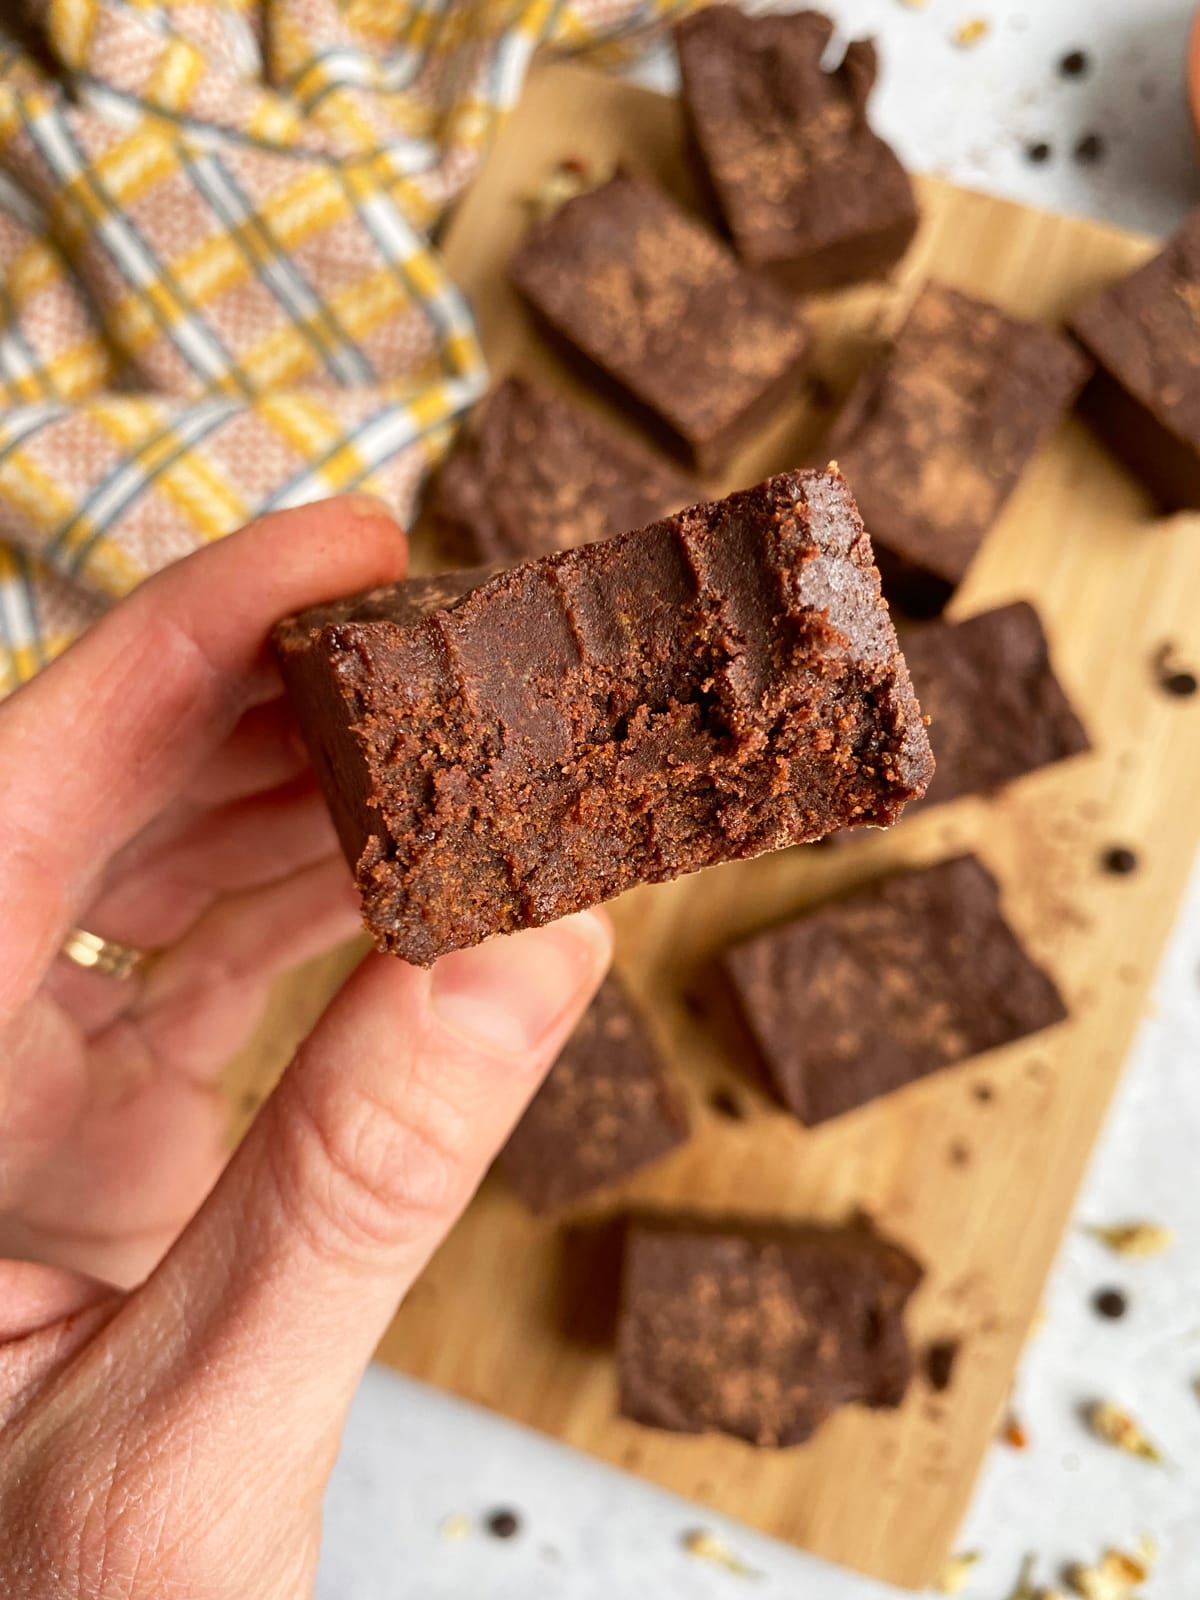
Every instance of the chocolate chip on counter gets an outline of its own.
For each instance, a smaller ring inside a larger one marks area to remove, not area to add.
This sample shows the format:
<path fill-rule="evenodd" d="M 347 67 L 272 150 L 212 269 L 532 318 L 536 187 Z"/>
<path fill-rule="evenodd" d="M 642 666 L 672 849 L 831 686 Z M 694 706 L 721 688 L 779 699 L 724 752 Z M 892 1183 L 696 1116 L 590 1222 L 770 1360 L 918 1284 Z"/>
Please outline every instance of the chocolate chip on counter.
<path fill-rule="evenodd" d="M 1110 1320 L 1120 1320 L 1128 1311 L 1128 1300 L 1123 1292 L 1114 1288 L 1106 1288 L 1096 1292 L 1092 1301 L 1093 1306 L 1098 1315 Z"/>
<path fill-rule="evenodd" d="M 505 1540 L 514 1537 L 520 1530 L 521 1524 L 520 1519 L 516 1513 L 508 1509 L 503 1509 L 493 1512 L 487 1519 L 486 1526 L 489 1533 L 494 1537 Z"/>
<path fill-rule="evenodd" d="M 1086 52 L 1080 49 L 1075 49 L 1062 56 L 1058 64 L 1058 70 L 1061 77 L 1069 79 L 1079 79 L 1085 77 L 1091 69 L 1091 61 Z"/>
<path fill-rule="evenodd" d="M 1083 136 L 1075 145 L 1073 155 L 1076 162 L 1082 165 L 1096 165 L 1103 159 L 1106 153 L 1106 144 L 1099 134 L 1092 132 Z"/>
<path fill-rule="evenodd" d="M 1052 157 L 1052 148 L 1050 144 L 1044 141 L 1037 141 L 1027 145 L 1025 151 L 1026 158 L 1031 164 L 1040 165 L 1047 163 Z"/>
<path fill-rule="evenodd" d="M 1123 846 L 1114 846 L 1104 851 L 1101 860 L 1105 872 L 1116 875 L 1129 875 L 1137 870 L 1139 863 L 1136 853 L 1130 848 Z"/>

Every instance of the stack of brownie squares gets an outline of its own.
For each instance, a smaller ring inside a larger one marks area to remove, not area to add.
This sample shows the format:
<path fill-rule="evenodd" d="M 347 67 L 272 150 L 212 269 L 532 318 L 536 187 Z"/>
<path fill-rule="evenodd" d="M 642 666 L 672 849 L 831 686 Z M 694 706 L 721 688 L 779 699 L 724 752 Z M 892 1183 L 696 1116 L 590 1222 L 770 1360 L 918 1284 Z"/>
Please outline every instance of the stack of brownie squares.
<path fill-rule="evenodd" d="M 922 284 L 896 334 L 850 391 L 817 465 L 711 501 L 705 491 L 802 383 L 814 348 L 802 298 L 890 275 L 911 247 L 921 219 L 913 182 L 867 118 L 878 63 L 873 44 L 857 40 L 829 67 L 833 23 L 818 12 L 752 17 L 716 4 L 676 27 L 686 132 L 707 215 L 688 209 L 647 175 L 623 170 L 576 191 L 531 222 L 508 270 L 538 329 L 594 391 L 595 405 L 517 373 L 503 378 L 465 425 L 427 495 L 445 573 L 312 610 L 279 625 L 276 647 L 378 946 L 417 963 L 679 874 L 897 821 L 903 811 L 985 797 L 1090 747 L 1086 732 L 1055 672 L 1044 624 L 1028 598 L 963 618 L 945 614 L 1028 466 L 1076 401 L 1168 506 L 1200 506 L 1200 218 L 1155 261 L 1079 310 L 1067 332 L 1015 317 L 943 283 Z M 740 1060 L 805 1129 L 853 1114 L 935 1072 L 1064 1021 L 1065 1000 L 1004 917 L 1002 887 L 977 857 L 962 855 L 866 885 L 724 950 L 707 985 Z M 617 1344 L 622 1411 L 650 1427 L 727 1433 L 767 1448 L 803 1443 L 839 1405 L 898 1406 L 913 1368 L 903 1312 L 923 1273 L 916 1259 L 861 1217 L 843 1226 L 662 1214 L 630 1222 Z M 514 1133 L 499 1163 L 516 1198 L 550 1225 L 582 1208 L 620 1209 L 629 1179 L 689 1140 L 688 1097 L 628 986 L 611 977 Z"/>

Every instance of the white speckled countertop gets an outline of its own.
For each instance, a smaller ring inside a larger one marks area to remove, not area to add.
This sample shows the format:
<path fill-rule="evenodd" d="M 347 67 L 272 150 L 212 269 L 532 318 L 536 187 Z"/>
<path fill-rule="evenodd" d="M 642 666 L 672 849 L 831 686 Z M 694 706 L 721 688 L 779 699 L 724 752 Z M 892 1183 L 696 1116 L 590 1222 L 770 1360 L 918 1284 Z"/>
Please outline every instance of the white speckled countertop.
<path fill-rule="evenodd" d="M 1009 1600 L 1023 1554 L 1038 1552 L 1043 1583 L 1067 1560 L 1094 1559 L 1108 1543 L 1133 1547 L 1143 1530 L 1157 1537 L 1162 1555 L 1145 1600 L 1193 1600 L 1200 1592 L 1200 1408 L 1190 1389 L 1200 1374 L 1200 1187 L 1195 1176 L 1200 1137 L 1200 878 L 1196 873 L 1140 1039 L 1080 1203 L 1080 1220 L 1149 1216 L 1175 1228 L 1177 1246 L 1161 1261 L 1118 1260 L 1078 1229 L 1068 1235 L 1047 1298 L 1047 1317 L 1022 1366 L 1015 1404 L 1032 1437 L 1028 1451 L 995 1447 L 960 1544 L 983 1553 L 965 1595 L 983 1600 Z M 897 1592 L 831 1569 L 485 1413 L 377 1368 L 361 1389 L 329 1495 L 319 1600 L 671 1600 L 746 1595 L 795 1600 L 886 1600 Z M 1200 161 L 1195 156 L 1182 83 L 1191 6 L 1184 0 L 927 0 L 920 8 L 895 0 L 829 0 L 825 7 L 852 33 L 875 32 L 885 53 L 875 120 L 915 167 L 1039 206 L 1096 216 L 1153 233 L 1168 232 L 1200 198 Z M 1096 1396 L 1120 1400 L 1137 1413 L 1168 1457 L 1161 1469 L 1096 1445 L 1080 1424 L 1080 1407 Z M 712 1529 L 757 1572 L 756 1581 L 736 1577 L 685 1553 L 681 1536 L 698 1525 Z M 1090 1306 L 1093 1292 L 1110 1285 L 1127 1291 L 1131 1311 L 1119 1322 L 1101 1322 Z M 520 1513 L 519 1533 L 503 1543 L 485 1532 L 485 1518 L 497 1506 Z M 957 25 L 977 18 L 990 24 L 982 42 L 965 51 L 951 41 Z M 1074 48 L 1087 51 L 1092 69 L 1082 78 L 1061 77 L 1056 62 Z M 670 62 L 661 52 L 638 76 L 660 88 L 671 85 Z M 1103 141 L 1103 159 L 1084 165 L 1072 152 L 1089 133 Z M 1049 144 L 1049 159 L 1033 164 L 1026 150 Z"/>

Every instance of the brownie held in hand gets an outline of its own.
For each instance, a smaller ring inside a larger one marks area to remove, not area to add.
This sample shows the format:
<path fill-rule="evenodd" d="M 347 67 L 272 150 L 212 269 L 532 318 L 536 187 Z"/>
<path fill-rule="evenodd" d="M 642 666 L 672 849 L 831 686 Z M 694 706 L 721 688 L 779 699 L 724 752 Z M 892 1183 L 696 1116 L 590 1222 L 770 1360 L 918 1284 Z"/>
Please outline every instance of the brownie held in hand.
<path fill-rule="evenodd" d="M 858 382 L 835 426 L 829 449 L 853 484 L 872 537 L 888 598 L 918 617 L 939 613 L 966 574 L 984 538 L 1030 461 L 1072 404 L 1091 369 L 1071 340 L 1050 328 L 1012 318 L 994 306 L 932 282 L 920 294 L 888 354 Z"/>
<path fill-rule="evenodd" d="M 905 1251 L 864 1226 L 828 1228 L 670 1220 L 633 1225 L 626 1244 L 618 1335 L 620 1407 L 626 1418 L 684 1434 L 719 1431 L 767 1448 L 803 1444 L 837 1408 L 851 1402 L 884 1409 L 901 1404 L 914 1367 L 902 1313 L 922 1277 L 922 1267 Z"/>
<path fill-rule="evenodd" d="M 1107 445 L 1145 482 L 1165 510 L 1200 509 L 1200 216 L 1197 212 L 1151 262 L 1090 300 L 1071 319 L 1070 328 L 1097 364 L 1097 373 L 1084 395 L 1084 413 Z"/>
<path fill-rule="evenodd" d="M 935 1071 L 1064 1020 L 1068 1012 L 1052 979 L 1029 957 L 1002 915 L 996 881 L 975 856 L 964 856 L 871 885 L 727 950 L 723 958 L 724 972 L 738 1016 L 766 1074 L 784 1103 L 807 1125 L 815 1125 L 863 1105 Z"/>
<path fill-rule="evenodd" d="M 511 1136 L 499 1162 L 524 1203 L 537 1214 L 557 1210 L 669 1153 L 688 1138 L 688 1122 L 682 1100 L 671 1087 L 645 1026 L 617 977 L 609 976 Z"/>
<path fill-rule="evenodd" d="M 700 164 L 739 254 L 748 264 L 766 268 L 796 292 L 819 291 L 883 275 L 905 254 L 917 230 L 919 214 L 912 183 L 893 151 L 869 126 L 866 107 L 878 73 L 875 45 L 865 40 L 850 44 L 840 64 L 830 72 L 822 65 L 835 30 L 832 20 L 816 11 L 750 16 L 731 6 L 717 4 L 693 13 L 675 28 L 684 108 Z"/>
<path fill-rule="evenodd" d="M 518 377 L 500 383 L 466 424 L 432 485 L 429 504 L 443 558 L 468 565 L 513 563 L 640 528 L 702 498 L 696 483 L 638 442 L 562 396 Z"/>
<path fill-rule="evenodd" d="M 927 735 L 880 591 L 869 542 L 846 481 L 832 471 L 789 474 L 635 532 L 492 575 L 475 571 L 413 581 L 301 614 L 278 625 L 274 638 L 288 688 L 362 896 L 365 922 L 380 947 L 421 965 L 497 933 L 542 924 L 647 882 L 819 838 L 844 826 L 890 824 L 926 787 L 933 770 Z"/>
<path fill-rule="evenodd" d="M 794 392 L 811 343 L 806 326 L 788 297 L 740 263 L 720 240 L 649 180 L 620 174 L 601 186 L 568 200 L 533 228 L 510 264 L 511 279 L 546 324 L 619 388 L 626 404 L 630 401 L 705 473 L 720 471 L 739 444 L 771 419 L 778 403 Z"/>

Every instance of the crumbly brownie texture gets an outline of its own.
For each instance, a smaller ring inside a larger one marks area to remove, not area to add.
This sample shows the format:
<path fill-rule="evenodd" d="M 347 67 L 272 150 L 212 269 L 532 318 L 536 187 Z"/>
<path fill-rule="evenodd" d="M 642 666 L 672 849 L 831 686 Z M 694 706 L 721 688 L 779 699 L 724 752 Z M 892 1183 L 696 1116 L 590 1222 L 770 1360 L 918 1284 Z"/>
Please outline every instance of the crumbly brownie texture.
<path fill-rule="evenodd" d="M 834 471 L 789 474 L 634 533 L 488 576 L 471 572 L 412 582 L 286 620 L 275 633 L 284 674 L 362 896 L 365 921 L 380 947 L 421 964 L 497 933 L 545 923 L 633 886 L 815 838 L 847 825 L 888 825 L 927 785 L 933 769 L 927 737 L 872 564 L 870 545 L 845 480 Z"/>
<path fill-rule="evenodd" d="M 633 1226 L 627 1241 L 618 1332 L 620 1410 L 632 1420 L 682 1433 L 719 1431 L 764 1447 L 803 1444 L 838 1407 L 852 1403 L 887 1409 L 901 1404 L 912 1376 L 913 1361 L 903 1319 L 904 1307 L 923 1276 L 920 1265 L 905 1251 L 861 1225 L 839 1229 L 671 1222 Z"/>
<path fill-rule="evenodd" d="M 854 485 L 869 528 L 888 597 L 917 616 L 939 613 L 963 579 L 984 538 L 1028 463 L 1072 404 L 1091 368 L 1070 339 L 1046 327 L 1013 319 L 995 307 L 932 282 L 921 292 L 890 353 L 859 381 L 834 429 L 829 449 Z"/>
<path fill-rule="evenodd" d="M 720 240 L 649 181 L 621 174 L 599 187 L 570 200 L 533 228 L 509 266 L 513 281 L 549 327 L 611 380 L 688 455 L 702 472 L 718 472 L 740 442 L 769 420 L 778 402 L 793 392 L 811 343 L 807 328 L 788 297 L 740 263 Z"/>
<path fill-rule="evenodd" d="M 920 703 L 930 722 L 930 738 L 938 768 L 922 806 L 994 791 L 1030 772 L 1090 750 L 1088 736 L 1055 675 L 1044 630 L 1035 608 L 1022 600 L 956 623 L 938 621 L 904 629 L 901 642 Z"/>
<path fill-rule="evenodd" d="M 696 483 L 639 443 L 562 396 L 520 378 L 509 378 L 498 386 L 464 428 L 432 485 L 429 502 L 440 551 L 447 561 L 467 564 L 510 563 L 551 553 L 640 528 L 702 498 Z"/>
<path fill-rule="evenodd" d="M 1068 1014 L 1053 980 L 1031 960 L 1002 916 L 996 882 L 975 856 L 963 856 L 923 870 L 885 880 L 726 951 L 722 964 L 739 1016 L 779 1097 L 805 1125 L 815 1125 L 870 1102 L 939 1069 L 1062 1021 Z"/>
<path fill-rule="evenodd" d="M 1084 396 L 1083 411 L 1106 444 L 1145 482 L 1165 510 L 1200 508 L 1200 211 L 1191 217 L 1158 257 L 1086 303 L 1071 320 L 1070 327 L 1099 367 Z"/>
<path fill-rule="evenodd" d="M 839 67 L 827 72 L 822 64 L 835 29 L 831 19 L 815 11 L 750 17 L 731 6 L 717 5 L 695 12 L 674 30 L 681 69 L 683 105 L 701 168 L 740 256 L 749 264 L 768 268 L 795 292 L 819 291 L 885 274 L 909 249 L 920 219 L 912 182 L 892 150 L 868 125 L 867 106 L 879 65 L 874 43 L 864 40 L 850 44 Z"/>
<path fill-rule="evenodd" d="M 689 1128 L 682 1100 L 669 1083 L 644 1024 L 617 977 L 607 979 L 504 1149 L 500 1164 L 522 1200 L 535 1214 L 558 1210 L 665 1155 L 687 1139 Z"/>

